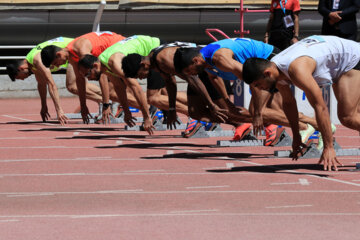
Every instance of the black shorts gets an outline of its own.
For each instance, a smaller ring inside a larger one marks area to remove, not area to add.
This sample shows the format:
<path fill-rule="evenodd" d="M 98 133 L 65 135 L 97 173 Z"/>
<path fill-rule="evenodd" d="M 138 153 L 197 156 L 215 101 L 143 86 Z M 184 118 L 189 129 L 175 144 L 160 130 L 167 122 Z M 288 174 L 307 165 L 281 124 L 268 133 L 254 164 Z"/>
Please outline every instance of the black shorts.
<path fill-rule="evenodd" d="M 151 90 L 155 90 L 160 89 L 165 87 L 165 81 L 162 77 L 160 73 L 154 70 L 150 70 L 147 80 L 147 89 Z"/>
<path fill-rule="evenodd" d="M 217 100 L 221 98 L 220 94 L 218 92 L 215 88 L 210 81 L 209 77 L 206 71 L 202 71 L 198 76 L 205 86 L 208 92 L 208 93 L 212 100 Z M 198 95 L 198 93 L 188 85 L 187 91 L 187 95 L 192 96 Z"/>
<path fill-rule="evenodd" d="M 355 67 L 352 69 L 356 70 L 360 70 L 360 60 Z"/>
<path fill-rule="evenodd" d="M 272 52 L 268 57 L 267 60 L 271 60 L 272 58 L 273 57 L 282 51 L 278 48 L 274 46 L 274 48 Z"/>

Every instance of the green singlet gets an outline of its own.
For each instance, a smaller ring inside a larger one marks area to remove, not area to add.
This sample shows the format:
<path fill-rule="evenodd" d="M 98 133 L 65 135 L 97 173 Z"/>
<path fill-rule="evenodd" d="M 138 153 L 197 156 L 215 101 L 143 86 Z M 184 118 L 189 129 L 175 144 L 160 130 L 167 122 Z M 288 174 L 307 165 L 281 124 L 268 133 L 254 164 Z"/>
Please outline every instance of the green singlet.
<path fill-rule="evenodd" d="M 73 39 L 74 38 L 61 37 L 57 37 L 59 38 L 52 39 L 45 42 L 39 44 L 34 48 L 27 54 L 26 59 L 31 65 L 33 65 L 33 61 L 35 56 L 39 53 L 40 53 L 42 49 L 46 47 L 46 46 L 53 45 L 57 46 L 61 48 L 65 48 Z M 58 67 L 58 68 L 54 66 L 50 66 L 50 68 L 51 72 L 55 72 L 61 69 L 62 68 L 66 68 L 68 64 L 67 61 L 66 63 Z M 37 70 L 33 67 L 32 66 L 33 70 Z"/>
<path fill-rule="evenodd" d="M 113 74 L 112 73 L 108 64 L 110 57 L 114 54 L 119 52 L 125 55 L 136 53 L 142 56 L 146 56 L 150 54 L 151 50 L 152 50 L 157 47 L 160 46 L 160 40 L 159 38 L 141 35 L 135 35 L 118 42 L 106 49 L 103 53 L 99 55 L 99 59 L 103 65 L 107 67 L 109 73 Z"/>

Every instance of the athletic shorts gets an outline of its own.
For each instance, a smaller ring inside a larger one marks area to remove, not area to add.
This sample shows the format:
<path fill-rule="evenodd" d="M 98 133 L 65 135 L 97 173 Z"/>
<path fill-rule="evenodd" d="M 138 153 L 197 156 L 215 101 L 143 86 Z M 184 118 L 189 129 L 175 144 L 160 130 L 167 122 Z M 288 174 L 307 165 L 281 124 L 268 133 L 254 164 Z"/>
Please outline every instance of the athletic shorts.
<path fill-rule="evenodd" d="M 281 52 L 282 51 L 278 48 L 274 46 L 274 48 L 272 52 L 268 57 L 267 60 L 271 60 L 274 56 Z"/>
<path fill-rule="evenodd" d="M 202 71 L 198 76 L 205 86 L 208 93 L 212 100 L 217 100 L 221 98 L 220 94 L 218 92 L 215 88 L 210 81 L 210 80 L 206 71 Z M 198 95 L 198 93 L 188 85 L 187 91 L 187 95 L 192 96 Z"/>
<path fill-rule="evenodd" d="M 355 67 L 352 69 L 356 70 L 360 70 L 360 60 Z"/>
<path fill-rule="evenodd" d="M 160 73 L 154 70 L 150 70 L 150 72 L 147 78 L 147 89 L 151 90 L 155 90 L 160 89 L 165 87 L 165 81 L 162 77 Z"/>

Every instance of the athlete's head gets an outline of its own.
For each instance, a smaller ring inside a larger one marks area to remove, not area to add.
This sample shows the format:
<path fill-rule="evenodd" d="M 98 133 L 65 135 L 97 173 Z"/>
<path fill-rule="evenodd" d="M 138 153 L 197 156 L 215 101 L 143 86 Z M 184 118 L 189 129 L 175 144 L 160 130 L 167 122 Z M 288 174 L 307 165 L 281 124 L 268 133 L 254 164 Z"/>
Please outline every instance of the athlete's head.
<path fill-rule="evenodd" d="M 200 53 L 201 48 L 197 47 L 195 48 L 178 48 L 175 53 L 174 56 L 174 63 L 175 69 L 177 73 L 182 73 L 188 75 L 196 75 L 203 71 L 205 68 L 206 63 L 205 62 Z"/>
<path fill-rule="evenodd" d="M 138 78 L 143 79 L 148 77 L 150 69 L 150 62 L 148 57 L 145 57 L 138 54 L 130 54 L 128 55 L 122 59 L 122 68 L 126 77 L 129 78 Z"/>
<path fill-rule="evenodd" d="M 265 90 L 272 92 L 275 91 L 276 83 L 277 68 L 267 59 L 255 58 L 248 58 L 243 65 L 243 74 L 242 72 L 243 79 L 247 84 L 251 85 L 260 89 Z"/>
<path fill-rule="evenodd" d="M 78 68 L 79 72 L 82 76 L 87 78 L 90 80 L 98 80 L 100 79 L 101 71 L 101 64 L 98 58 L 90 54 L 86 54 L 78 63 Z"/>
<path fill-rule="evenodd" d="M 50 46 L 46 46 L 41 52 L 41 58 L 44 65 L 45 66 L 49 68 L 51 64 L 52 65 L 58 67 L 66 63 L 68 59 L 68 56 L 63 49 L 54 45 L 48 45 Z"/>
<path fill-rule="evenodd" d="M 32 73 L 29 63 L 24 59 L 22 60 L 17 60 L 11 61 L 8 65 L 7 63 L 6 69 L 7 73 L 12 81 L 15 81 L 16 79 L 23 80 L 30 76 Z"/>

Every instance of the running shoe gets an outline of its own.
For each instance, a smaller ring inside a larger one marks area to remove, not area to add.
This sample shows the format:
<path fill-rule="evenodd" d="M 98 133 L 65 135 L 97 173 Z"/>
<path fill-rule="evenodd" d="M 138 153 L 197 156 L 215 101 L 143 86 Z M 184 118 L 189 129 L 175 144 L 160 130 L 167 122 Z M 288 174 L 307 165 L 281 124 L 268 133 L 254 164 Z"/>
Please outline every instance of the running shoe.
<path fill-rule="evenodd" d="M 265 133 L 266 137 L 264 144 L 266 146 L 271 146 L 276 144 L 278 140 L 277 137 L 278 134 L 277 133 L 278 126 L 273 124 L 269 124 L 265 129 Z"/>
<path fill-rule="evenodd" d="M 249 123 L 245 123 L 241 125 L 236 128 L 235 131 L 234 136 L 232 140 L 234 141 L 238 141 L 242 140 L 245 136 L 249 134 L 251 130 L 251 125 L 253 125 Z"/>
<path fill-rule="evenodd" d="M 321 134 L 319 131 L 319 135 L 317 149 L 321 151 L 323 148 L 323 139 Z M 333 136 L 334 135 L 336 130 L 336 126 L 335 125 L 331 123 L 331 128 Z"/>
<path fill-rule="evenodd" d="M 189 119 L 190 121 L 188 123 L 183 135 L 184 137 L 188 138 L 194 135 L 203 125 L 201 122 L 193 119 Z"/>
<path fill-rule="evenodd" d="M 119 105 L 117 108 L 117 111 L 114 116 L 116 117 L 114 118 L 120 118 L 124 116 L 124 111 L 122 107 L 122 106 Z"/>
<path fill-rule="evenodd" d="M 307 124 L 307 129 L 300 131 L 300 134 L 302 143 L 306 143 L 310 137 L 314 134 L 315 130 L 313 126 L 309 124 Z"/>

